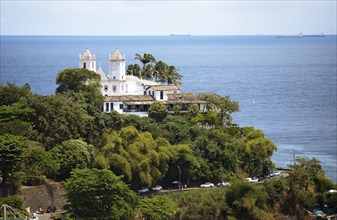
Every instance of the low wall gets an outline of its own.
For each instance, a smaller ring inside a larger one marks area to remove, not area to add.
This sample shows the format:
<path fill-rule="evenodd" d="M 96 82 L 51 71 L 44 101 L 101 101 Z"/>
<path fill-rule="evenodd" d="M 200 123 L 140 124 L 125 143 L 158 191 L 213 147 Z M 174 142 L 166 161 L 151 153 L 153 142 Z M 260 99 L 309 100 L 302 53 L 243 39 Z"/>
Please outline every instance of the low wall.
<path fill-rule="evenodd" d="M 23 203 L 24 207 L 30 207 L 30 212 L 32 213 L 36 211 L 41 207 L 44 211 L 46 211 L 48 207 L 53 206 L 57 208 L 57 210 L 63 209 L 64 205 L 66 204 L 66 200 L 63 195 L 64 193 L 64 189 L 61 183 L 52 183 L 46 185 L 26 187 L 21 187 L 18 191 L 18 195 L 21 196 Z"/>

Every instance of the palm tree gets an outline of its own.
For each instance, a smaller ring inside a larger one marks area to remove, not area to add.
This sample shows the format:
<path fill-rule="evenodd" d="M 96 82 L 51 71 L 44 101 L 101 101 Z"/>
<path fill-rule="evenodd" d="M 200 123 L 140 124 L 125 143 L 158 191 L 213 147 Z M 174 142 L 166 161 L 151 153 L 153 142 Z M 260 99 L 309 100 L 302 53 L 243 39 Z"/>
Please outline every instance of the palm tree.
<path fill-rule="evenodd" d="M 144 69 L 141 72 L 141 78 L 148 80 L 151 80 L 153 78 L 153 74 L 154 70 L 153 69 L 153 65 L 151 64 L 147 64 L 149 65 L 146 65 Z"/>
<path fill-rule="evenodd" d="M 135 56 L 135 59 L 139 60 L 143 65 L 143 70 L 145 69 L 145 65 L 148 63 L 156 63 L 156 59 L 150 54 L 143 53 L 145 54 L 142 57 L 141 55 L 137 53 Z"/>
<path fill-rule="evenodd" d="M 167 78 L 168 66 L 165 62 L 161 61 L 159 61 L 155 64 L 154 71 L 154 75 L 155 81 L 161 82 L 163 83 L 167 82 Z"/>
<path fill-rule="evenodd" d="M 128 65 L 126 72 L 127 75 L 131 75 L 135 76 L 139 78 L 141 78 L 142 70 L 141 70 L 139 65 L 137 64 L 132 64 Z"/>
<path fill-rule="evenodd" d="M 174 66 L 170 66 L 168 67 L 167 78 L 167 82 L 168 84 L 181 85 L 181 81 L 180 81 L 182 77 L 182 75 L 180 75 L 177 71 L 179 70 Z"/>

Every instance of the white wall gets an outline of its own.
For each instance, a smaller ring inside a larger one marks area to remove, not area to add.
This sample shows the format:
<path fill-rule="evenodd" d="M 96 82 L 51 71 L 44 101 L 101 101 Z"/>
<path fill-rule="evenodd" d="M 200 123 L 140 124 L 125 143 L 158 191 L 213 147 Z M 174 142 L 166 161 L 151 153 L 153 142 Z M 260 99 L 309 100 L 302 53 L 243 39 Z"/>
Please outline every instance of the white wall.
<path fill-rule="evenodd" d="M 105 112 L 109 112 L 113 111 L 113 110 L 118 112 L 119 113 L 123 113 L 123 109 L 120 109 L 120 105 L 123 104 L 123 108 L 124 106 L 123 102 L 104 102 L 103 105 L 103 111 Z M 113 109 L 111 109 L 111 104 L 113 107 Z M 107 103 L 108 105 L 108 110 L 107 107 Z"/>

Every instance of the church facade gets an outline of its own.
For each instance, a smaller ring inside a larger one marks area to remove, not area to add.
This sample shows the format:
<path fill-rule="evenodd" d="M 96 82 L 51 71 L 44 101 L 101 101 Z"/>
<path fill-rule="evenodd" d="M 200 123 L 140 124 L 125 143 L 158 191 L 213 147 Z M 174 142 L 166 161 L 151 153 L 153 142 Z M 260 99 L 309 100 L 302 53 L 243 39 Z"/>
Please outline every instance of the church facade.
<path fill-rule="evenodd" d="M 126 74 L 125 59 L 125 55 L 122 55 L 118 49 L 115 50 L 113 54 L 109 56 L 109 66 L 107 74 L 100 66 L 96 71 L 96 56 L 91 54 L 90 50 L 88 48 L 83 54 L 79 56 L 79 68 L 84 68 L 95 72 L 99 74 L 101 78 L 101 92 L 104 98 L 103 111 L 106 112 L 116 111 L 122 114 L 134 114 L 147 116 L 147 112 L 150 106 L 153 102 L 162 102 L 168 109 L 168 110 L 173 112 L 177 105 L 181 111 L 187 111 L 189 107 L 195 103 L 201 112 L 205 109 L 205 102 L 198 100 L 191 94 L 185 94 L 180 92 L 180 87 L 175 85 L 164 85 L 158 82 L 141 79 L 137 77 Z"/>

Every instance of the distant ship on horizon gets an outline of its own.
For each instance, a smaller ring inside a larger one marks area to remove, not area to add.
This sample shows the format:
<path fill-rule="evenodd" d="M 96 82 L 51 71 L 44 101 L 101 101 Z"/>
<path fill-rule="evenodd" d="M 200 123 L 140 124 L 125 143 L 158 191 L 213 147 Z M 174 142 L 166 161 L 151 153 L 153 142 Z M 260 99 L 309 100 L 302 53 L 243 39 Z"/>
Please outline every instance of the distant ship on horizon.
<path fill-rule="evenodd" d="M 304 35 L 301 33 L 300 33 L 296 35 L 279 35 L 275 37 L 277 38 L 304 38 Z"/>
<path fill-rule="evenodd" d="M 171 37 L 176 36 L 192 36 L 189 34 L 170 34 Z"/>
<path fill-rule="evenodd" d="M 324 33 L 322 32 L 321 34 L 313 35 L 304 35 L 304 37 L 325 37 Z"/>
<path fill-rule="evenodd" d="M 315 35 L 305 35 L 302 33 L 300 33 L 296 35 L 279 35 L 275 37 L 277 38 L 297 38 L 312 37 L 325 37 L 324 33 L 322 32 L 321 34 Z"/>

